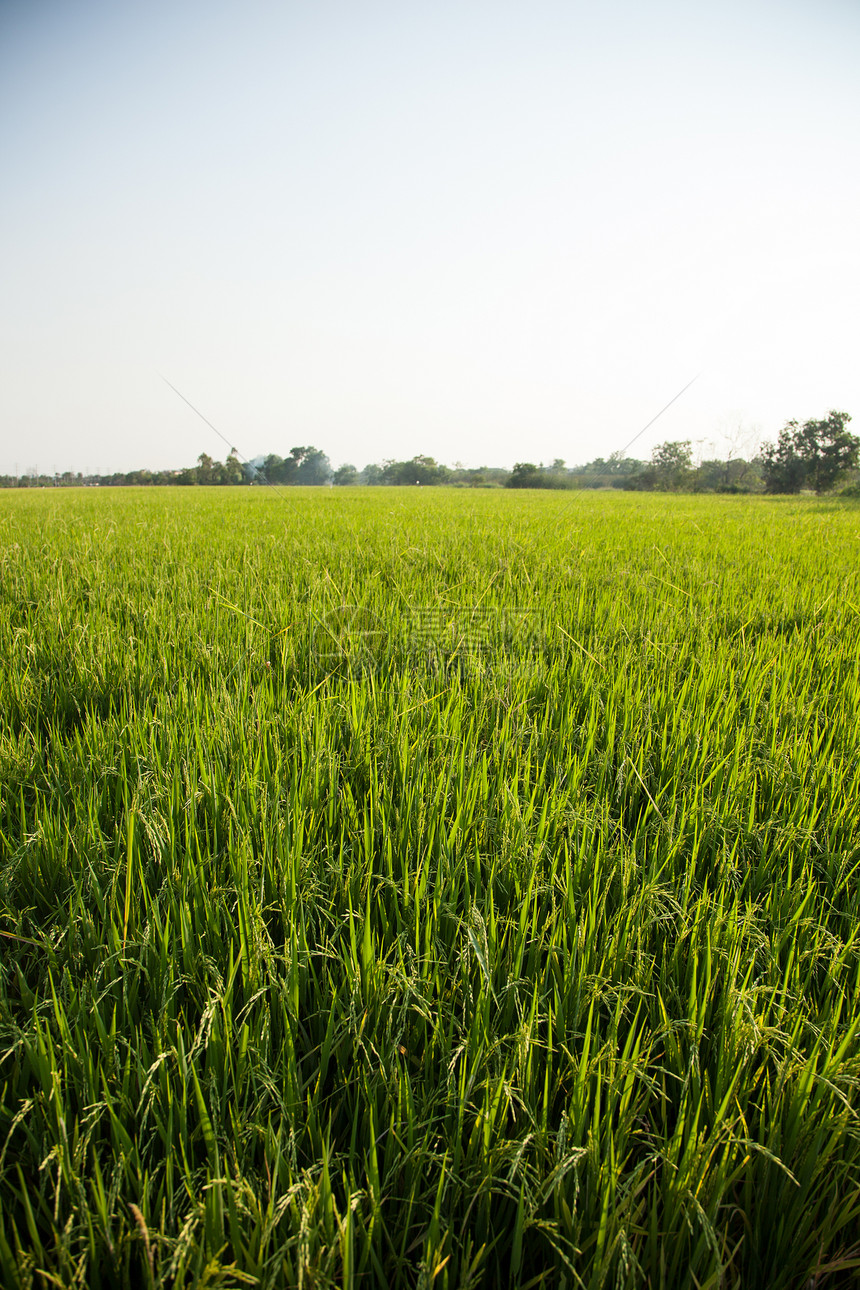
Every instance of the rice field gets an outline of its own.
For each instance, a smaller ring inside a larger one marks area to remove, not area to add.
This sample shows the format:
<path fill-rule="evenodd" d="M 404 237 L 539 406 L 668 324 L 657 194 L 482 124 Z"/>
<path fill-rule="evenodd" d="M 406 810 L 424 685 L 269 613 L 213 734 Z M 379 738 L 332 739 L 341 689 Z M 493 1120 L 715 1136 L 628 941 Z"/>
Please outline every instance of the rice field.
<path fill-rule="evenodd" d="M 374 489 L 201 489 L 12 492 L 0 498 L 0 1275 L 2 1287 L 662 1287 L 848 1287 L 860 1270 L 860 508 L 806 499 Z"/>

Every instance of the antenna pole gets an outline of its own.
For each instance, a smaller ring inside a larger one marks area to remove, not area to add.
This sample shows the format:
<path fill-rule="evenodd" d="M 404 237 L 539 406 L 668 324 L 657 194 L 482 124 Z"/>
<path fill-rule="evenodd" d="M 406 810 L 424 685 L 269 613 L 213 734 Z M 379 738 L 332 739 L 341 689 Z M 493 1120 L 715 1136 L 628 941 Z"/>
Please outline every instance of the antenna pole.
<path fill-rule="evenodd" d="M 638 438 L 659 419 L 668 408 L 688 390 L 691 386 L 699 377 L 702 373 L 697 373 L 655 416 L 620 450 L 614 455 L 621 458 Z"/>

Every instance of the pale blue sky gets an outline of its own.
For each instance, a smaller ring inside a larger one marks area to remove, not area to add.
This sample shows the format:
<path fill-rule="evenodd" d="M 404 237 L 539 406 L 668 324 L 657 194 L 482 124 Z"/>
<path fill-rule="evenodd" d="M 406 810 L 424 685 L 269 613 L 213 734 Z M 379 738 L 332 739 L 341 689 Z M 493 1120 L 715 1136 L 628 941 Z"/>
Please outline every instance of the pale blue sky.
<path fill-rule="evenodd" d="M 174 467 L 227 449 L 158 378 L 162 372 L 248 456 L 313 442 L 339 464 L 428 453 L 446 462 L 509 464 L 521 459 L 582 461 L 617 450 L 698 371 L 699 380 L 634 447 L 644 457 L 663 438 L 692 438 L 704 451 L 727 430 L 741 442 L 836 406 L 860 417 L 860 89 L 860 6 L 852 0 L 660 2 L 327 0 L 171 0 L 0 0 L 0 471 Z"/>

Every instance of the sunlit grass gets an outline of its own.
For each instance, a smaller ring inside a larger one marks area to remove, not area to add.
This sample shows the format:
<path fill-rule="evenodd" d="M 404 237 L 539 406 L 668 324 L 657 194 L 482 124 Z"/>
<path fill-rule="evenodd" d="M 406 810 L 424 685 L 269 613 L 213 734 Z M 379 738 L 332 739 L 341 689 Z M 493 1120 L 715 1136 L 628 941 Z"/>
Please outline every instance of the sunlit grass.
<path fill-rule="evenodd" d="M 860 1263 L 860 945 L 860 511 L 844 503 L 609 494 L 525 495 L 399 490 L 199 490 L 38 493 L 1 498 L 0 548 L 0 1282 L 3 1286 L 346 1285 L 791 1286 L 852 1284 Z M 529 632 L 477 653 L 457 644 L 471 609 L 528 612 Z M 319 641 L 344 606 L 358 607 L 380 635 Z M 413 638 L 417 611 L 445 608 L 456 626 L 435 648 Z"/>

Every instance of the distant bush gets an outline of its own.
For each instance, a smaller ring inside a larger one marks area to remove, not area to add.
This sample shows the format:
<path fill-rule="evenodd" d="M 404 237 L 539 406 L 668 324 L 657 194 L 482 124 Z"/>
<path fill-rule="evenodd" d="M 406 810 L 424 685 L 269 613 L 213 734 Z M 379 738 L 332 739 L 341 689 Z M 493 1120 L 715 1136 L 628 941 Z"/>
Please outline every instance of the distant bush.
<path fill-rule="evenodd" d="M 547 468 L 542 465 L 521 462 L 516 464 L 506 483 L 506 488 L 568 489 L 577 487 L 576 479 L 564 466 L 564 462 L 556 462 L 553 468 Z"/>

